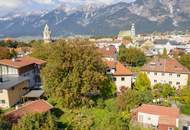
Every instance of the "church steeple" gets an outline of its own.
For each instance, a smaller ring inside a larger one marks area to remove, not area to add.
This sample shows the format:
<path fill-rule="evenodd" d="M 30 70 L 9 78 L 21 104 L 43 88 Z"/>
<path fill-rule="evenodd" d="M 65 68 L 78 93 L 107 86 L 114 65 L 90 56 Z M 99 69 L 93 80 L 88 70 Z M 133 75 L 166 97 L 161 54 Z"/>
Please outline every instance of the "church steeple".
<path fill-rule="evenodd" d="M 48 25 L 46 24 L 44 28 L 43 35 L 43 39 L 45 43 L 50 43 L 51 41 L 51 32 Z"/>
<path fill-rule="evenodd" d="M 131 27 L 131 34 L 134 38 L 136 34 L 135 26 L 134 22 Z"/>

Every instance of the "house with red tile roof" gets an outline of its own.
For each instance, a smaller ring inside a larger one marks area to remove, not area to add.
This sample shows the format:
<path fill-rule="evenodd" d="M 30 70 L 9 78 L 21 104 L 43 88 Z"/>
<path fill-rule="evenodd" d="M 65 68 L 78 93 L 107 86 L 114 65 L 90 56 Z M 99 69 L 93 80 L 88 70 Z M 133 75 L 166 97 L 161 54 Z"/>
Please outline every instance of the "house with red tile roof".
<path fill-rule="evenodd" d="M 174 87 L 178 89 L 183 86 L 187 85 L 188 81 L 188 76 L 190 73 L 190 72 L 187 68 L 180 64 L 177 60 L 173 59 L 166 59 L 156 58 L 154 59 L 148 63 L 144 65 L 141 69 L 141 71 L 146 72 L 151 82 L 152 86 L 158 83 L 164 84 L 165 83 L 169 84 Z"/>
<path fill-rule="evenodd" d="M 31 101 L 24 104 L 20 107 L 19 107 L 14 110 L 10 112 L 6 113 L 5 114 L 6 119 L 11 123 L 16 123 L 19 119 L 28 114 L 33 113 L 42 113 L 50 111 L 53 107 L 53 106 L 44 100 L 38 100 L 34 101 Z"/>
<path fill-rule="evenodd" d="M 112 77 L 114 82 L 115 82 L 117 89 L 118 93 L 119 91 L 120 93 L 121 89 L 131 87 L 132 81 L 132 72 L 129 70 L 131 69 L 129 69 L 119 62 L 117 61 L 105 61 L 105 63 L 107 67 L 107 74 L 110 74 Z"/>
<path fill-rule="evenodd" d="M 42 60 L 31 57 L 26 56 L 26 57 L 17 58 L 11 59 L 6 59 L 0 60 L 0 65 L 1 75 L 6 76 L 13 76 L 17 77 L 21 76 L 30 78 L 29 79 L 28 81 L 29 83 L 29 87 L 33 87 L 40 83 L 40 78 L 39 74 L 41 66 L 45 64 L 46 62 Z"/>
<path fill-rule="evenodd" d="M 137 108 L 133 111 L 134 115 L 134 117 L 133 117 L 135 121 L 144 125 L 145 126 L 153 127 L 154 128 L 160 130 L 174 130 L 179 127 L 179 117 L 180 113 L 178 108 L 168 107 L 160 106 L 156 105 L 144 104 L 143 105 Z"/>
<path fill-rule="evenodd" d="M 102 55 L 102 59 L 105 60 L 112 61 L 116 60 L 117 56 L 117 51 L 115 47 L 113 46 L 106 46 L 108 47 L 97 48 L 97 51 Z"/>

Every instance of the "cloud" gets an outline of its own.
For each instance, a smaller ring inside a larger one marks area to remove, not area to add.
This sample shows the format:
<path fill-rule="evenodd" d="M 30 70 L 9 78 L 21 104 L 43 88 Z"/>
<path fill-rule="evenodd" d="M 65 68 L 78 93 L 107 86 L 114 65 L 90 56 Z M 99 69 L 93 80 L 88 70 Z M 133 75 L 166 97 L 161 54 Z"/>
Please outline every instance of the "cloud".
<path fill-rule="evenodd" d="M 50 0 L 31 0 L 34 2 L 41 4 L 52 4 L 56 1 Z"/>
<path fill-rule="evenodd" d="M 13 8 L 18 6 L 18 5 L 23 3 L 23 0 L 0 0 L 0 7 L 6 7 Z"/>

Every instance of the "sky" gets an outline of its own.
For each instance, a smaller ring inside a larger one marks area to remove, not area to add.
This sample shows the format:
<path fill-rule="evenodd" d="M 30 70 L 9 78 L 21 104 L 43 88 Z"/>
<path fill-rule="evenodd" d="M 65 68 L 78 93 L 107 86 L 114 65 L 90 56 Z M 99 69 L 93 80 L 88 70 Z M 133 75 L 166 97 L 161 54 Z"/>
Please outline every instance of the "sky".
<path fill-rule="evenodd" d="M 16 12 L 29 11 L 33 11 L 43 9 L 52 9 L 58 6 L 62 3 L 64 3 L 75 6 L 80 5 L 87 3 L 96 3 L 109 4 L 116 3 L 121 1 L 128 2 L 135 1 L 133 0 L 0 0 L 0 16 L 7 14 L 11 12 Z"/>

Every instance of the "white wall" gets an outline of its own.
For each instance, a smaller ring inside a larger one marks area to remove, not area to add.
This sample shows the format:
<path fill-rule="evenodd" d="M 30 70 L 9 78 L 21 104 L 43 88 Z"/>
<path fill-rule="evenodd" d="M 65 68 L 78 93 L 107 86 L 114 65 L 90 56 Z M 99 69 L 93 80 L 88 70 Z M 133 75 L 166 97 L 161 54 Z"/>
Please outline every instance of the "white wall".
<path fill-rule="evenodd" d="M 131 87 L 132 80 L 132 76 L 115 76 L 113 77 L 117 79 L 116 80 L 115 83 L 117 87 L 117 91 L 120 92 L 120 89 L 123 87 Z M 122 78 L 124 78 L 124 81 L 122 81 Z"/>
<path fill-rule="evenodd" d="M 188 79 L 188 74 L 180 74 L 179 73 L 180 77 L 177 76 L 179 75 L 175 73 L 167 73 L 155 72 L 146 72 L 148 77 L 149 77 L 152 86 L 158 83 L 163 83 L 161 84 L 167 83 L 174 87 L 176 87 L 178 90 L 179 86 L 183 86 L 187 85 Z M 181 84 L 177 84 L 178 81 Z M 156 75 L 155 73 L 156 73 L 158 74 Z M 155 82 L 156 81 L 158 82 Z"/>
<path fill-rule="evenodd" d="M 159 116 L 158 115 L 154 115 L 145 113 L 138 112 L 138 122 L 145 124 L 150 124 L 156 126 L 158 126 L 159 120 Z"/>

